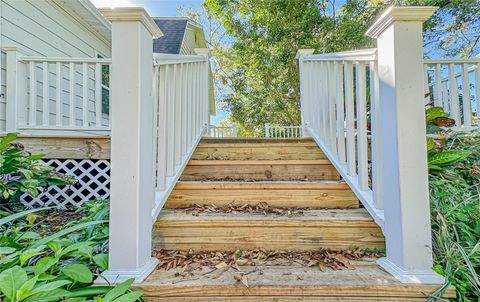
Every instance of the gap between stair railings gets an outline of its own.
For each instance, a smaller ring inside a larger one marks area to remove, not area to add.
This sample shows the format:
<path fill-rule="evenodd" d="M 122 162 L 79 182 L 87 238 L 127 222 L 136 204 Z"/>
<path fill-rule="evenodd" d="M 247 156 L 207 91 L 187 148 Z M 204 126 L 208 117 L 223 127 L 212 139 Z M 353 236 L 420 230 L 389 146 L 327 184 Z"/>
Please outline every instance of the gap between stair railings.
<path fill-rule="evenodd" d="M 377 41 L 377 49 L 371 49 L 330 54 L 314 55 L 312 50 L 300 50 L 297 56 L 299 60 L 302 123 L 373 217 L 382 227 L 386 243 L 386 257 L 379 259 L 378 264 L 402 282 L 409 283 L 442 284 L 445 279 L 432 270 L 433 266 L 428 183 L 424 89 L 424 71 L 422 25 L 438 8 L 432 7 L 388 7 L 365 33 Z"/>
<path fill-rule="evenodd" d="M 208 135 L 209 115 L 209 49 L 195 49 L 198 55 L 174 55 L 154 54 L 154 79 L 153 84 L 155 120 L 154 122 L 155 128 L 156 182 L 155 201 L 152 207 L 152 221 L 155 221 L 200 141 L 203 136 Z"/>

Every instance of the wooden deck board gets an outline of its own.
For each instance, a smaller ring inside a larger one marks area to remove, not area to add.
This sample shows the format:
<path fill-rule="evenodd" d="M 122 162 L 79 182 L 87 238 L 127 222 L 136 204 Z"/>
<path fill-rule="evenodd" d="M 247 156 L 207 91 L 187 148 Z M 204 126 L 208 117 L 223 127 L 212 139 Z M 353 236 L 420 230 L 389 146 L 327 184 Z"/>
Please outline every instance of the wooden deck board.
<path fill-rule="evenodd" d="M 239 273 L 232 269 L 215 278 L 203 274 L 211 270 L 207 268 L 194 272 L 194 276 L 184 277 L 174 275 L 181 269 L 167 271 L 163 270 L 158 270 L 154 272 L 143 282 L 134 286 L 142 290 L 151 301 L 295 301 L 424 301 L 428 294 L 436 290 L 440 285 L 403 284 L 381 269 L 374 261 L 354 261 L 355 270 L 341 270 L 335 271 L 328 269 L 322 273 L 317 267 L 289 266 L 273 266 L 241 267 L 242 272 L 249 272 L 256 271 L 247 275 L 249 288 L 236 281 L 233 276 Z M 450 287 L 443 297 L 455 297 L 454 289 Z"/>
<path fill-rule="evenodd" d="M 171 210 L 165 209 L 160 215 L 154 226 L 153 239 L 154 246 L 158 249 L 172 249 L 187 250 L 192 249 L 197 251 L 208 250 L 227 250 L 260 248 L 271 249 L 300 250 L 314 250 L 322 247 L 336 249 L 346 249 L 354 245 L 364 248 L 384 248 L 384 239 L 381 231 L 364 209 L 332 210 L 309 210 L 300 215 L 291 217 L 275 215 L 251 214 L 245 214 L 201 213 L 196 216 L 181 210 Z"/>
<path fill-rule="evenodd" d="M 184 208 L 194 204 L 212 204 L 218 206 L 223 206 L 233 203 L 238 205 L 249 204 L 253 205 L 264 202 L 274 207 L 285 207 L 289 208 L 293 207 L 314 208 L 322 209 L 327 208 L 359 208 L 359 202 L 356 196 L 345 183 L 333 182 L 178 182 L 170 196 L 166 204 L 166 208 Z"/>

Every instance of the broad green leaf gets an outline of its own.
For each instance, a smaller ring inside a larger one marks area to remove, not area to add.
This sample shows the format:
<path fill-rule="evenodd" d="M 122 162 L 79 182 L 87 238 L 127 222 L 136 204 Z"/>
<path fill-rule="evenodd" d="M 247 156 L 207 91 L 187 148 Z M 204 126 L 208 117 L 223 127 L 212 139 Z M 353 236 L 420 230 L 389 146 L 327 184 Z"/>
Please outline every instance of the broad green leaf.
<path fill-rule="evenodd" d="M 94 256 L 93 255 L 93 260 L 95 264 L 96 264 L 103 270 L 109 269 L 108 268 L 108 254 L 104 253 L 100 254 L 98 254 Z"/>
<path fill-rule="evenodd" d="M 32 290 L 32 294 L 36 294 L 46 292 L 50 292 L 66 285 L 71 284 L 71 282 L 67 280 L 58 280 L 60 281 L 55 281 L 48 283 L 42 285 L 37 287 Z"/>
<path fill-rule="evenodd" d="M 82 302 L 87 301 L 86 298 L 85 298 L 79 297 L 81 298 L 70 298 L 64 301 L 67 302 Z"/>
<path fill-rule="evenodd" d="M 66 297 L 68 296 L 70 292 L 66 290 L 58 288 L 53 290 L 48 291 L 40 292 L 36 294 L 32 294 L 30 297 L 26 298 L 23 302 L 56 302 L 61 301 L 61 298 Z"/>
<path fill-rule="evenodd" d="M 428 161 L 429 166 L 438 166 L 442 165 L 451 164 L 459 161 L 467 157 L 472 153 L 469 151 L 441 151 L 443 152 L 436 153 L 429 156 Z"/>
<path fill-rule="evenodd" d="M 5 255 L 13 253 L 17 250 L 16 249 L 11 247 L 0 247 L 0 255 Z"/>
<path fill-rule="evenodd" d="M 35 265 L 34 270 L 34 274 L 36 275 L 40 275 L 44 273 L 48 270 L 60 260 L 58 258 L 48 257 L 42 257 Z"/>
<path fill-rule="evenodd" d="M 0 226 L 11 222 L 15 220 L 23 217 L 28 215 L 28 214 L 45 210 L 50 209 L 50 207 L 48 208 L 43 208 L 35 209 L 24 211 L 17 213 L 11 215 L 4 218 L 0 219 Z"/>
<path fill-rule="evenodd" d="M 90 271 L 88 267 L 82 264 L 75 263 L 67 266 L 63 268 L 61 268 L 61 271 L 68 277 L 74 281 L 80 282 L 83 283 L 89 283 L 93 281 L 93 275 L 91 271 Z"/>
<path fill-rule="evenodd" d="M 448 117 L 449 115 L 449 114 L 444 112 L 442 107 L 432 107 L 426 110 L 426 119 L 427 123 L 430 122 L 436 118 L 441 117 Z"/>
<path fill-rule="evenodd" d="M 104 298 L 104 302 L 111 302 L 115 299 L 119 297 L 129 290 L 134 280 L 135 279 L 131 278 L 119 284 L 112 289 L 106 294 Z"/>
<path fill-rule="evenodd" d="M 83 247 L 92 245 L 94 243 L 90 241 L 83 241 L 81 242 L 75 243 L 66 247 L 59 253 L 59 257 L 66 255 L 71 252 L 79 249 Z"/>
<path fill-rule="evenodd" d="M 144 293 L 140 291 L 136 291 L 124 295 L 114 300 L 113 302 L 134 302 L 138 300 L 143 294 Z"/>
<path fill-rule="evenodd" d="M 70 294 L 69 293 L 69 297 L 89 297 L 97 295 L 103 295 L 105 294 L 113 288 L 112 286 L 87 286 L 89 287 L 84 287 L 77 289 L 72 290 Z"/>
<path fill-rule="evenodd" d="M 35 276 L 24 283 L 17 291 L 16 295 L 16 299 L 17 301 L 21 301 L 32 294 L 32 290 L 37 282 L 38 278 L 39 277 Z"/>
<path fill-rule="evenodd" d="M 35 155 L 30 155 L 28 158 L 28 159 L 33 161 L 41 159 L 45 157 L 45 154 L 33 154 Z"/>
<path fill-rule="evenodd" d="M 4 271 L 0 274 L 0 290 L 8 299 L 12 300 L 15 298 L 17 290 L 21 288 L 21 287 L 28 279 L 27 274 L 24 269 L 18 266 L 15 266 L 11 268 Z"/>
<path fill-rule="evenodd" d="M 15 133 L 8 133 L 6 136 L 1 139 L 0 144 L 0 148 L 4 148 L 6 146 L 10 143 L 14 141 L 17 137 L 17 134 Z"/>
<path fill-rule="evenodd" d="M 427 138 L 427 151 L 429 151 L 433 150 L 434 146 L 434 142 L 433 138 Z"/>
<path fill-rule="evenodd" d="M 33 247 L 44 245 L 52 241 L 62 237 L 70 233 L 80 230 L 89 226 L 94 225 L 106 223 L 108 222 L 107 220 L 104 220 L 100 221 L 94 221 L 82 223 L 73 226 L 62 230 L 35 242 L 32 246 Z"/>
<path fill-rule="evenodd" d="M 44 247 L 39 247 L 39 248 L 27 250 L 21 253 L 19 257 L 20 265 L 23 266 L 27 261 L 33 257 L 38 255 L 42 253 L 44 249 Z"/>

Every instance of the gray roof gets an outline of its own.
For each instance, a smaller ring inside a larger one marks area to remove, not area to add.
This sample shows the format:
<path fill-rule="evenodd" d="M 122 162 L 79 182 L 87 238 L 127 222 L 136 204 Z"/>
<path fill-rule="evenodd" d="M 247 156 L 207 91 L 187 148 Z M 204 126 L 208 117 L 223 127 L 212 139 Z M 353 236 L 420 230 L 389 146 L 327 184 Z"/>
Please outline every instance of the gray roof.
<path fill-rule="evenodd" d="M 162 30 L 163 36 L 153 40 L 153 52 L 156 53 L 175 54 L 179 54 L 188 20 L 184 19 L 171 19 L 153 18 L 158 27 Z"/>

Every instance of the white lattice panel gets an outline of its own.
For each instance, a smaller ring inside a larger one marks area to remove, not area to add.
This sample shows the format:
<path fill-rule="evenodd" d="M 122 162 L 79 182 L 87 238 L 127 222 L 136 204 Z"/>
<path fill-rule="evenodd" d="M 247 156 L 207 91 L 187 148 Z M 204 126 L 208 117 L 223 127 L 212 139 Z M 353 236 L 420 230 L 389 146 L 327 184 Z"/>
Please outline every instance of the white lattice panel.
<path fill-rule="evenodd" d="M 22 203 L 28 207 L 45 206 L 59 206 L 65 208 L 68 206 L 73 206 L 78 207 L 85 202 L 98 198 L 109 198 L 110 172 L 110 162 L 107 160 L 87 160 L 65 159 L 49 159 L 44 161 L 46 165 L 54 167 L 56 171 L 75 177 L 78 181 L 74 185 L 62 187 L 54 186 L 50 187 L 35 198 L 28 194 L 24 194 L 21 199 Z"/>

